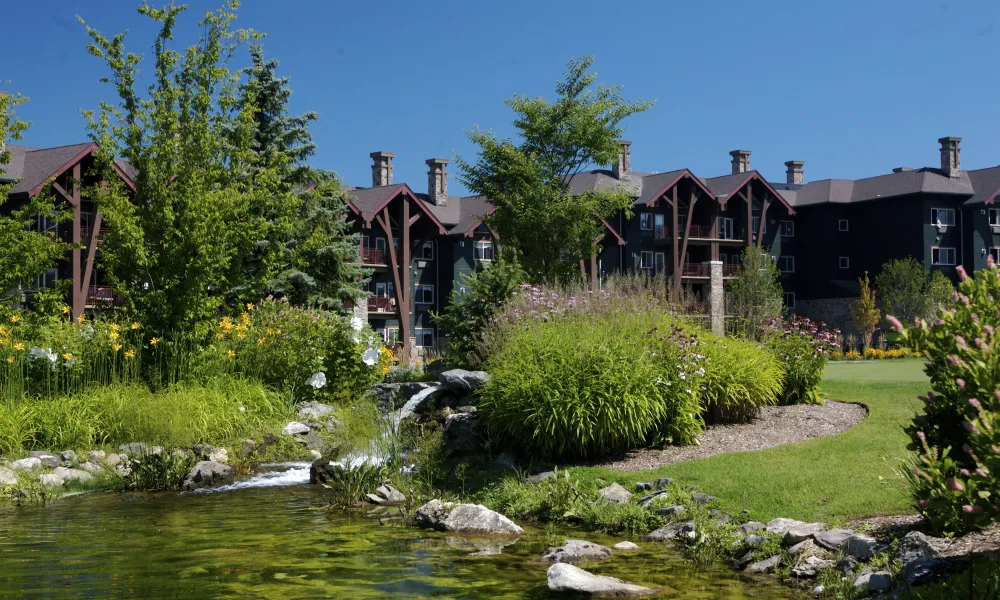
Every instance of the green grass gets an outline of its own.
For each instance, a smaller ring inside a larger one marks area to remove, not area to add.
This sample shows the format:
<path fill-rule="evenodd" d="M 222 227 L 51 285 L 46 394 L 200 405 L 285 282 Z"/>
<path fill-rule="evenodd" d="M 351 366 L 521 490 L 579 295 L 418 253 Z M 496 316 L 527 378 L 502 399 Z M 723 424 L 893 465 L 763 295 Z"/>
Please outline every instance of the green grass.
<path fill-rule="evenodd" d="M 722 506 L 733 511 L 748 509 L 753 519 L 762 520 L 781 517 L 832 522 L 869 516 L 912 512 L 906 481 L 899 473 L 909 454 L 905 447 L 908 439 L 901 429 L 921 406 L 916 396 L 930 389 L 921 360 L 895 360 L 865 363 L 831 363 L 827 368 L 823 386 L 824 397 L 837 400 L 859 402 L 869 407 L 870 414 L 863 422 L 839 435 L 787 445 L 756 452 L 731 453 L 667 466 L 649 471 L 622 473 L 603 468 L 574 469 L 574 476 L 583 478 L 600 477 L 630 485 L 659 477 L 671 477 L 683 485 L 697 485 L 702 490 L 720 498 Z"/>

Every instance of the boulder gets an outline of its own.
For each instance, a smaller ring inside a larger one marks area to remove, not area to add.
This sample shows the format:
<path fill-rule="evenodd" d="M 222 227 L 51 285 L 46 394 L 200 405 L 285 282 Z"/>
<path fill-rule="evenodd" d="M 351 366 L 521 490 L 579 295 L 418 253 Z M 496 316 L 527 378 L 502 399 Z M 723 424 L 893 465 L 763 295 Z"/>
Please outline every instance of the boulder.
<path fill-rule="evenodd" d="M 670 516 L 682 514 L 686 511 L 686 507 L 679 505 L 674 505 L 676 506 L 663 507 L 656 510 L 656 515 Z"/>
<path fill-rule="evenodd" d="M 787 549 L 787 554 L 792 557 L 801 560 L 807 557 L 812 556 L 824 557 L 827 554 L 825 550 L 812 539 L 807 539 Z"/>
<path fill-rule="evenodd" d="M 63 460 L 58 456 L 49 452 L 39 451 L 33 451 L 29 453 L 29 457 L 36 458 L 44 465 L 48 467 L 53 468 L 60 466 Z"/>
<path fill-rule="evenodd" d="M 654 541 L 669 541 L 675 539 L 680 536 L 685 536 L 695 531 L 695 521 L 687 521 L 685 522 L 674 522 L 655 530 L 648 534 L 647 539 Z"/>
<path fill-rule="evenodd" d="M 292 438 L 293 442 L 306 446 L 307 448 L 319 450 L 322 455 L 325 449 L 325 444 L 323 438 L 310 429 L 308 432 L 303 435 L 294 435 Z"/>
<path fill-rule="evenodd" d="M 232 468 L 226 465 L 210 461 L 200 461 L 189 471 L 182 484 L 181 488 L 185 491 L 191 491 L 204 488 L 209 488 L 232 484 L 234 480 L 233 472 Z"/>
<path fill-rule="evenodd" d="M 705 505 L 717 502 L 719 499 L 703 492 L 697 492 L 692 495 L 692 499 L 696 504 L 701 505 Z"/>
<path fill-rule="evenodd" d="M 858 560 L 854 557 L 850 555 L 844 555 L 836 562 L 836 569 L 842 572 L 846 576 L 851 576 L 854 572 L 858 564 Z"/>
<path fill-rule="evenodd" d="M 419 507 L 414 514 L 414 521 L 417 526 L 442 531 L 446 530 L 444 523 L 454 503 L 444 503 L 439 500 L 434 499 Z"/>
<path fill-rule="evenodd" d="M 107 453 L 103 450 L 91 450 L 86 453 L 89 461 L 91 462 L 98 463 L 106 458 L 107 458 Z"/>
<path fill-rule="evenodd" d="M 330 405 L 317 402 L 305 402 L 299 404 L 297 408 L 297 415 L 304 420 L 325 420 L 331 417 L 336 409 Z"/>
<path fill-rule="evenodd" d="M 649 588 L 625 582 L 613 577 L 595 575 L 573 565 L 564 563 L 552 564 L 547 571 L 547 584 L 550 591 L 579 594 L 609 596 L 643 596 L 656 594 L 659 590 Z"/>
<path fill-rule="evenodd" d="M 116 453 L 111 453 L 107 455 L 105 462 L 107 464 L 110 466 L 116 466 L 121 464 L 122 460 L 120 455 Z"/>
<path fill-rule="evenodd" d="M 369 391 L 375 398 L 377 406 L 382 413 L 388 413 L 399 409 L 407 400 L 426 388 L 431 387 L 431 384 L 422 382 L 410 382 L 406 383 L 384 383 L 373 385 Z"/>
<path fill-rule="evenodd" d="M 309 426 L 296 421 L 292 421 L 285 425 L 281 432 L 284 436 L 300 436 L 305 435 L 311 432 Z"/>
<path fill-rule="evenodd" d="M 891 574 L 887 572 L 871 572 L 860 575 L 854 582 L 854 587 L 863 587 L 869 592 L 874 592 L 886 590 L 892 587 L 892 581 Z"/>
<path fill-rule="evenodd" d="M 623 541 L 615 544 L 611 547 L 615 550 L 622 551 L 632 551 L 639 550 L 639 546 L 633 542 L 627 541 Z"/>
<path fill-rule="evenodd" d="M 897 575 L 908 585 L 918 585 L 930 577 L 941 562 L 941 559 L 930 557 L 916 558 L 904 564 Z"/>
<path fill-rule="evenodd" d="M 815 541 L 821 546 L 829 550 L 839 550 L 845 545 L 847 541 L 856 532 L 846 529 L 836 528 L 827 531 L 818 533 L 814 535 Z"/>
<path fill-rule="evenodd" d="M 94 474 L 102 473 L 105 469 L 95 462 L 89 461 L 80 463 L 79 468 L 89 473 Z"/>
<path fill-rule="evenodd" d="M 752 547 L 756 547 L 761 545 L 769 541 L 768 537 L 760 535 L 749 535 L 744 538 L 743 542 L 748 546 Z"/>
<path fill-rule="evenodd" d="M 45 486 L 51 486 L 56 487 L 64 485 L 64 480 L 57 475 L 53 473 L 44 473 L 38 476 L 39 483 Z"/>
<path fill-rule="evenodd" d="M 796 525 L 789 528 L 785 533 L 783 537 L 783 543 L 787 546 L 792 546 L 808 539 L 813 538 L 816 534 L 821 533 L 827 530 L 827 526 L 822 523 L 810 523 L 806 524 Z"/>
<path fill-rule="evenodd" d="M 309 450 L 309 454 L 310 458 L 314 461 L 322 458 L 322 452 L 317 449 L 314 448 Z"/>
<path fill-rule="evenodd" d="M 17 470 L 34 470 L 42 467 L 42 461 L 36 457 L 27 457 L 10 462 L 10 468 Z"/>
<path fill-rule="evenodd" d="M 258 442 L 254 439 L 243 439 L 240 443 L 240 448 L 238 454 L 241 459 L 248 459 L 259 453 L 258 452 Z"/>
<path fill-rule="evenodd" d="M 655 492 L 646 495 L 639 499 L 638 504 L 644 507 L 648 506 L 657 498 L 667 498 L 670 494 L 666 491 L 653 491 Z"/>
<path fill-rule="evenodd" d="M 796 564 L 792 569 L 792 575 L 799 578 L 812 578 L 816 576 L 821 569 L 832 568 L 836 565 L 834 561 L 822 559 L 816 556 L 807 556 Z"/>
<path fill-rule="evenodd" d="M 403 504 L 407 501 L 405 495 L 391 485 L 382 485 L 377 488 L 374 494 L 382 500 L 377 504 L 386 505 L 398 505 Z"/>
<path fill-rule="evenodd" d="M 576 563 L 582 560 L 601 560 L 610 558 L 612 553 L 610 549 L 604 546 L 587 541 L 581 540 L 566 540 L 562 546 L 546 548 L 541 558 L 545 561 L 557 563 Z"/>
<path fill-rule="evenodd" d="M 463 455 L 480 451 L 484 449 L 484 441 L 480 433 L 479 420 L 475 414 L 459 413 L 450 416 L 446 419 L 443 434 L 443 441 L 445 446 L 452 455 Z"/>
<path fill-rule="evenodd" d="M 755 562 L 746 567 L 745 571 L 749 573 L 767 573 L 775 569 L 780 564 L 782 559 L 781 555 L 775 555 L 766 559 Z"/>
<path fill-rule="evenodd" d="M 13 471 L 5 467 L 0 467 L 0 486 L 13 486 L 18 484 L 19 479 L 17 474 Z"/>
<path fill-rule="evenodd" d="M 753 551 L 748 551 L 741 557 L 735 560 L 733 564 L 734 568 L 738 569 L 742 569 L 746 567 L 754 561 L 754 555 Z"/>
<path fill-rule="evenodd" d="M 76 452 L 72 450 L 67 450 L 59 453 L 60 457 L 64 463 L 74 463 L 78 462 L 78 456 Z"/>
<path fill-rule="evenodd" d="M 872 558 L 876 553 L 878 546 L 878 542 L 873 538 L 864 534 L 853 534 L 846 539 L 843 545 L 843 550 L 844 554 L 859 560 L 866 561 Z"/>
<path fill-rule="evenodd" d="M 747 535 L 759 532 L 765 530 L 767 526 L 763 523 L 755 521 L 749 521 L 742 524 L 736 529 L 742 534 Z"/>
<path fill-rule="evenodd" d="M 914 560 L 921 558 L 933 558 L 938 556 L 938 553 L 931 544 L 927 536 L 920 532 L 915 531 L 911 531 L 902 539 L 895 554 L 892 558 L 904 565 Z"/>
<path fill-rule="evenodd" d="M 223 464 L 228 464 L 228 454 L 227 449 L 223 447 L 219 447 L 211 450 L 207 456 L 207 461 Z"/>
<path fill-rule="evenodd" d="M 74 481 L 85 482 L 93 479 L 93 475 L 85 470 L 68 468 L 60 466 L 54 469 L 52 473 L 61 479 L 65 482 Z"/>
<path fill-rule="evenodd" d="M 343 469 L 338 465 L 332 464 L 332 462 L 327 456 L 313 461 L 310 467 L 310 483 L 315 484 L 322 484 L 327 483 L 332 480 L 334 471 Z"/>
<path fill-rule="evenodd" d="M 461 369 L 455 369 L 443 372 L 439 376 L 439 380 L 444 388 L 458 395 L 465 395 L 475 392 L 489 381 L 489 375 L 483 371 L 469 371 Z"/>
<path fill-rule="evenodd" d="M 494 535 L 519 535 L 523 533 L 523 529 L 504 516 L 481 505 L 473 504 L 457 504 L 450 511 L 444 522 L 445 530 L 453 532 L 468 533 L 478 533 Z"/>
<path fill-rule="evenodd" d="M 765 529 L 770 534 L 784 535 L 792 527 L 806 524 L 804 522 L 796 520 L 783 518 L 775 518 L 766 524 Z"/>
<path fill-rule="evenodd" d="M 617 483 L 612 483 L 611 485 L 601 488 L 598 492 L 602 503 L 607 504 L 626 504 L 630 501 L 632 494 L 625 489 L 624 487 Z"/>

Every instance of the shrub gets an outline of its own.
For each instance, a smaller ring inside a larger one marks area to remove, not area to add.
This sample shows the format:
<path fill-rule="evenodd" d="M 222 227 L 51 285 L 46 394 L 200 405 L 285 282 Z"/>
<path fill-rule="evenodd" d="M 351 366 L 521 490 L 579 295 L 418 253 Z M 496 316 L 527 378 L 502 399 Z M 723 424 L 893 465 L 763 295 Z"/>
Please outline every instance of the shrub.
<path fill-rule="evenodd" d="M 749 339 L 759 339 L 762 333 L 760 325 L 779 316 L 783 310 L 783 289 L 781 283 L 781 274 L 777 265 L 766 252 L 761 252 L 760 248 L 747 248 L 741 253 L 739 273 L 727 285 L 727 296 L 725 304 L 730 315 L 734 316 L 732 326 L 740 335 Z"/>
<path fill-rule="evenodd" d="M 828 357 L 839 345 L 835 340 L 839 330 L 828 331 L 822 324 L 817 325 L 808 319 L 793 316 L 789 321 L 779 317 L 768 322 L 766 330 L 765 343 L 783 363 L 785 370 L 784 389 L 781 394 L 781 403 L 786 404 L 809 403 L 822 403 L 819 387 Z M 851 358 L 849 351 L 844 357 Z"/>
<path fill-rule="evenodd" d="M 756 344 L 733 338 L 727 339 L 710 338 L 711 342 L 700 347 L 706 358 L 704 365 L 705 374 L 700 383 L 700 401 L 706 422 L 712 423 L 727 422 L 745 422 L 757 416 L 761 407 L 775 405 L 784 387 L 785 373 L 777 357 Z"/>
<path fill-rule="evenodd" d="M 914 350 L 925 353 L 928 358 L 926 369 L 934 391 L 922 398 L 926 407 L 906 430 L 911 439 L 910 449 L 918 454 L 910 476 L 911 489 L 919 510 L 938 532 L 954 532 L 980 528 L 1000 518 L 1000 411 L 1000 339 L 997 335 L 1000 319 L 997 301 L 1000 296 L 1000 272 L 990 259 L 989 268 L 970 277 L 958 266 L 960 282 L 957 290 L 932 323 L 918 318 L 912 326 L 905 326 L 893 316 L 888 319 L 899 334 L 899 338 Z"/>

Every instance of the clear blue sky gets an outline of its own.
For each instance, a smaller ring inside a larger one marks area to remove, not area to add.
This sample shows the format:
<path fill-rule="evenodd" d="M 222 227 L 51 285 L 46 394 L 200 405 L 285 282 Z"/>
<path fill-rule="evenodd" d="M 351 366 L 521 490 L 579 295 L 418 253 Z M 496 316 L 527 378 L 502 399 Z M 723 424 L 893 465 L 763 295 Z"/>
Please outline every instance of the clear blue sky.
<path fill-rule="evenodd" d="M 281 62 L 281 73 L 292 77 L 292 111 L 316 110 L 322 117 L 312 129 L 319 147 L 314 165 L 337 171 L 348 184 L 370 185 L 369 151 L 395 151 L 395 178 L 421 191 L 426 187 L 426 158 L 474 153 L 464 133 L 476 125 L 508 135 L 512 116 L 502 101 L 515 93 L 550 96 L 570 57 L 593 53 L 601 82 L 623 84 L 626 97 L 656 99 L 655 107 L 627 123 L 635 170 L 661 171 L 687 167 L 702 177 L 728 173 L 730 149 L 752 149 L 752 166 L 771 179 L 784 180 L 784 160 L 806 160 L 806 180 L 862 177 L 889 172 L 893 167 L 938 165 L 937 137 L 963 136 L 963 168 L 1000 165 L 1000 51 L 997 0 L 867 0 L 726 2 L 663 0 L 645 2 L 514 0 L 499 2 L 381 0 L 377 2 L 248 0 L 240 10 L 238 25 L 266 31 L 265 52 Z M 94 108 L 113 91 L 98 82 L 105 66 L 85 52 L 86 36 L 75 14 L 108 35 L 129 29 L 132 50 L 149 52 L 152 31 L 129 0 L 4 1 L 0 87 L 32 97 L 20 114 L 34 123 L 24 143 L 41 147 L 84 141 L 86 134 L 79 108 Z M 189 43 L 198 16 L 218 3 L 195 0 L 180 28 Z M 451 193 L 463 191 L 453 176 Z"/>

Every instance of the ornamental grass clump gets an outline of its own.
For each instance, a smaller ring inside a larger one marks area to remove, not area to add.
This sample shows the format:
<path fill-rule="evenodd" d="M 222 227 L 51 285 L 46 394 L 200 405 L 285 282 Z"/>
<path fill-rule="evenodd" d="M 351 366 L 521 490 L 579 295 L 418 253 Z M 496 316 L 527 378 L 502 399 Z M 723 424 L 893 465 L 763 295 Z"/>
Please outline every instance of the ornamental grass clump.
<path fill-rule="evenodd" d="M 700 401 L 707 423 L 747 422 L 758 416 L 761 407 L 776 405 L 784 388 L 785 374 L 780 361 L 774 354 L 763 349 L 757 344 L 735 338 L 725 339 L 712 338 L 712 342 L 704 345 L 701 350 L 705 355 L 705 374 L 701 382 Z"/>
<path fill-rule="evenodd" d="M 987 268 L 970 278 L 961 266 L 957 267 L 960 282 L 957 290 L 931 323 L 918 317 L 912 325 L 905 325 L 892 316 L 886 318 L 896 330 L 900 341 L 927 356 L 926 370 L 934 390 L 921 398 L 926 408 L 906 430 L 911 439 L 910 449 L 917 453 L 915 464 L 909 474 L 911 490 L 918 509 L 937 532 L 953 533 L 982 528 L 1000 519 L 1000 354 L 1000 339 L 997 334 L 1000 324 L 1000 272 L 990 257 Z"/>

